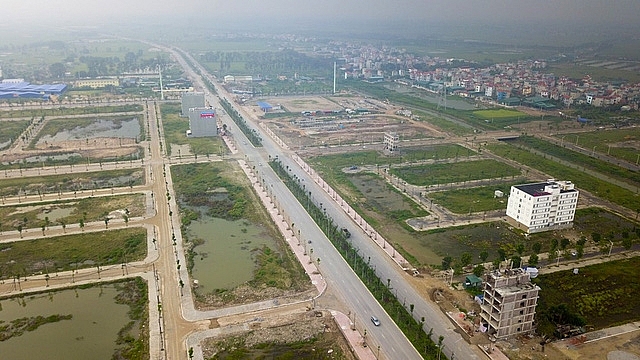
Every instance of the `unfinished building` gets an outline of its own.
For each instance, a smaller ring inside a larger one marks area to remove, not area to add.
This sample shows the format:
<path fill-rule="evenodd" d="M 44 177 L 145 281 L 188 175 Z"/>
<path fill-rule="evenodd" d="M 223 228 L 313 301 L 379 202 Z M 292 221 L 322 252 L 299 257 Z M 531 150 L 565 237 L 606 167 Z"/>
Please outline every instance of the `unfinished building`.
<path fill-rule="evenodd" d="M 482 330 L 497 338 L 504 338 L 519 334 L 534 332 L 534 316 L 540 287 L 530 282 L 530 274 L 523 269 L 517 268 L 502 271 L 496 270 L 487 275 L 484 291 L 484 298 L 481 306 Z"/>

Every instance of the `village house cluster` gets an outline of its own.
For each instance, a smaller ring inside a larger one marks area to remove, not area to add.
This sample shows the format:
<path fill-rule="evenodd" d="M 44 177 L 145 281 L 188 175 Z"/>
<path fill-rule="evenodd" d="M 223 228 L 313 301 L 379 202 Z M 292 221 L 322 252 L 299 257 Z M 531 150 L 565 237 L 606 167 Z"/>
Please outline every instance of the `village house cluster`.
<path fill-rule="evenodd" d="M 619 105 L 624 110 L 638 110 L 640 103 L 640 84 L 630 84 L 619 82 L 597 82 L 587 75 L 580 79 L 573 79 L 547 72 L 548 60 L 525 60 L 482 67 L 477 63 L 461 59 L 447 59 L 436 57 L 412 55 L 405 50 L 387 47 L 357 46 L 344 43 L 334 43 L 331 48 L 332 54 L 343 61 L 341 65 L 345 78 L 359 78 L 371 81 L 394 80 L 398 82 L 436 92 L 441 92 L 446 88 L 448 94 L 454 94 L 466 97 L 472 97 L 509 106 L 526 105 L 543 109 L 548 109 L 585 104 L 597 107 L 602 107 Z M 321 54 L 328 55 L 327 50 Z"/>

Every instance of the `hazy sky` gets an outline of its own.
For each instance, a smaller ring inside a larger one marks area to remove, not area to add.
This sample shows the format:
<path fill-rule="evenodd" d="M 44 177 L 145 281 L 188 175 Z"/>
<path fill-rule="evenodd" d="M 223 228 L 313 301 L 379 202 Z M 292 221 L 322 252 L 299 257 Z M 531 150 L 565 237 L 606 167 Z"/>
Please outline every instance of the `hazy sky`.
<path fill-rule="evenodd" d="M 334 18 L 381 19 L 398 20 L 407 19 L 457 23 L 463 21 L 494 23 L 524 21 L 564 21 L 574 23 L 579 21 L 616 24 L 637 22 L 640 14 L 640 0 L 364 0 L 157 0 L 4 0 L 0 11 L 4 22 L 20 23 L 25 25 L 46 20 L 77 24 L 85 24 L 101 20 L 125 19 L 129 20 L 133 17 L 171 16 L 182 17 L 197 17 L 207 14 L 214 18 L 219 17 L 241 19 L 296 16 L 300 18 Z"/>

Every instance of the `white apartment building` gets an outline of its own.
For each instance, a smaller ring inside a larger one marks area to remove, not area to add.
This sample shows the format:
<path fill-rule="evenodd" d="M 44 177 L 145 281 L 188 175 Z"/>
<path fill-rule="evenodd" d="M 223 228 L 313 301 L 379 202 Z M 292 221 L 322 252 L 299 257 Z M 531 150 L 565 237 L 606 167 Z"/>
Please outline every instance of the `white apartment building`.
<path fill-rule="evenodd" d="M 532 332 L 535 328 L 534 323 L 535 309 L 537 305 L 538 293 L 541 288 L 530 282 L 530 274 L 523 269 L 517 268 L 500 271 L 496 270 L 486 276 L 483 301 L 481 305 L 481 330 L 497 338 L 504 338 L 514 335 Z"/>
<path fill-rule="evenodd" d="M 510 192 L 506 214 L 508 223 L 529 233 L 533 233 L 558 229 L 569 228 L 573 227 L 573 221 L 578 201 L 579 192 L 574 188 L 574 184 L 569 181 L 557 181 L 550 179 L 545 182 L 512 186 Z"/>

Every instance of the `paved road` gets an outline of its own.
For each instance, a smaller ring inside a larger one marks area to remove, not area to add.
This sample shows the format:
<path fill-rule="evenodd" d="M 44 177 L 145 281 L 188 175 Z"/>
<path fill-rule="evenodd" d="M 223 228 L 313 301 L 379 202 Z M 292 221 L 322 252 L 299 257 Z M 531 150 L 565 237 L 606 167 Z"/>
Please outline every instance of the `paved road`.
<path fill-rule="evenodd" d="M 258 150 L 243 140 L 237 145 L 246 155 L 249 162 L 255 165 L 264 182 L 271 185 L 271 190 L 279 206 L 300 231 L 308 246 L 316 258 L 321 258 L 320 268 L 330 286 L 340 293 L 356 318 L 367 323 L 367 332 L 374 346 L 381 345 L 381 352 L 390 358 L 401 358 L 405 359 L 420 358 L 418 353 L 364 286 L 299 203 L 266 164 L 268 156 L 277 157 L 307 184 L 307 189 L 311 190 L 315 202 L 323 206 L 337 224 L 353 224 L 351 220 L 344 212 L 292 159 L 292 153 L 282 148 L 258 127 L 251 123 L 253 128 L 263 134 L 263 148 Z M 445 354 L 462 359 L 478 359 L 482 356 L 474 347 L 470 346 L 455 332 L 451 323 L 434 304 L 422 298 L 405 279 L 406 274 L 359 228 L 350 225 L 354 244 L 365 257 L 371 257 L 371 264 L 376 267 L 378 276 L 383 279 L 391 279 L 392 286 L 397 290 L 398 298 L 403 299 L 407 306 L 415 304 L 414 313 L 416 319 L 425 318 L 425 330 L 433 328 L 435 336 L 445 335 Z M 371 315 L 379 316 L 383 325 L 379 327 L 372 326 L 368 320 Z M 238 138 L 240 130 L 232 123 L 226 124 Z M 218 86 L 217 91 L 222 98 L 232 98 Z M 249 121 L 252 117 L 238 107 L 241 114 Z M 210 95 L 208 101 L 213 104 L 218 102 Z"/>

